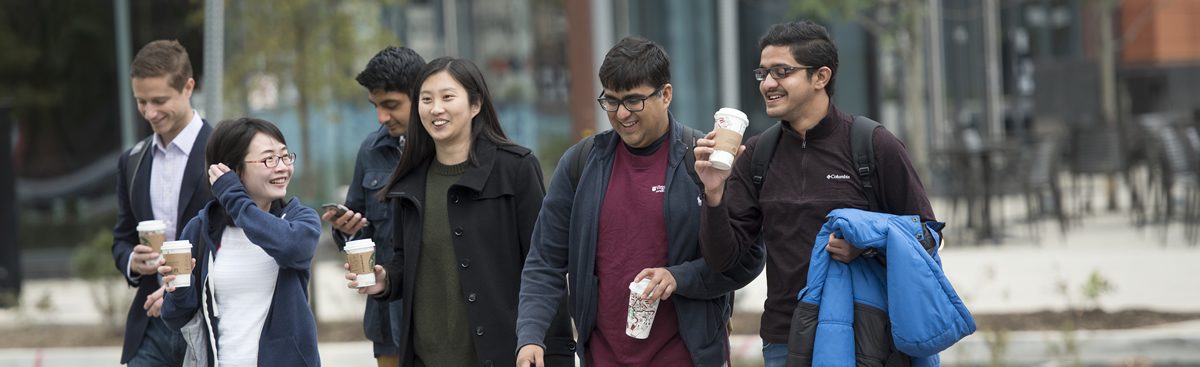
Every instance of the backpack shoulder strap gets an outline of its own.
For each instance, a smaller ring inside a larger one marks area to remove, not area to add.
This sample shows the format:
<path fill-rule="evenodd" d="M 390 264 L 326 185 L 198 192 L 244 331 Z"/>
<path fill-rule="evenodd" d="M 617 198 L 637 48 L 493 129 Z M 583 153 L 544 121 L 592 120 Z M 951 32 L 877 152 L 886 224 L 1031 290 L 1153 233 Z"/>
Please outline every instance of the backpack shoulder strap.
<path fill-rule="evenodd" d="M 782 122 L 777 122 L 765 130 L 760 134 L 754 151 L 752 155 L 752 180 L 755 188 L 754 192 L 757 193 L 761 190 L 770 161 L 772 158 L 781 134 L 781 126 Z"/>
<path fill-rule="evenodd" d="M 585 138 L 578 143 L 579 149 L 576 150 L 573 158 L 568 160 L 568 165 L 567 170 L 573 189 L 577 187 L 579 182 L 583 167 L 586 163 L 589 156 L 594 147 L 595 135 L 592 135 Z"/>
<path fill-rule="evenodd" d="M 696 159 L 694 151 L 697 141 L 705 136 L 705 133 L 699 130 L 689 127 L 685 127 L 685 132 L 684 130 L 686 148 L 685 155 L 685 161 L 683 162 L 686 166 L 689 175 L 700 190 L 700 192 L 704 192 L 704 185 L 695 169 L 695 163 Z"/>
<path fill-rule="evenodd" d="M 853 156 L 855 171 L 869 203 L 869 210 L 878 212 L 883 209 L 879 200 L 877 191 L 872 180 L 876 170 L 873 142 L 873 134 L 875 129 L 881 127 L 881 124 L 869 118 L 862 116 L 856 116 L 851 126 L 850 143 Z"/>
<path fill-rule="evenodd" d="M 139 142 L 132 148 L 129 154 L 131 159 L 135 160 L 132 170 L 126 170 L 126 179 L 128 194 L 128 199 L 132 204 L 134 192 L 134 181 L 136 178 L 141 165 L 144 160 L 145 156 L 149 150 L 149 147 L 153 144 L 152 140 L 154 135 L 152 134 Z"/>
<path fill-rule="evenodd" d="M 582 173 L 582 169 L 586 164 L 588 158 L 594 148 L 595 138 L 595 134 L 586 138 L 578 143 L 579 149 L 576 150 L 574 157 L 568 160 L 568 164 L 567 171 L 573 188 L 577 187 Z M 685 127 L 685 162 L 686 168 L 695 185 L 703 190 L 703 184 L 699 177 L 695 169 L 695 158 L 694 149 L 697 140 L 702 138 L 706 135 L 699 130 L 689 127 Z"/>

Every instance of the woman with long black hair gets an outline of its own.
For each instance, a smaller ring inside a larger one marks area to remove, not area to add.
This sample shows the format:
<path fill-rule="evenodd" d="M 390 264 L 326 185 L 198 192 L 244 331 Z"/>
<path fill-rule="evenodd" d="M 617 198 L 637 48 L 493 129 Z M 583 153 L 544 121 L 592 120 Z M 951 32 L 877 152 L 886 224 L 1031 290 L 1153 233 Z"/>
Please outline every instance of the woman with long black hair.
<path fill-rule="evenodd" d="M 513 366 L 516 347 L 515 323 L 521 272 L 544 194 L 543 177 L 539 162 L 530 150 L 511 142 L 503 131 L 483 77 L 475 65 L 465 60 L 445 57 L 428 62 L 417 78 L 411 121 L 421 121 L 408 128 L 405 151 L 381 197 L 392 202 L 396 256 L 391 263 L 375 266 L 376 284 L 358 290 L 382 300 L 402 300 L 401 366 Z M 546 357 L 547 365 L 574 366 L 574 344 L 564 303 L 548 331 Z M 348 272 L 349 287 L 357 288 L 356 275 Z"/>

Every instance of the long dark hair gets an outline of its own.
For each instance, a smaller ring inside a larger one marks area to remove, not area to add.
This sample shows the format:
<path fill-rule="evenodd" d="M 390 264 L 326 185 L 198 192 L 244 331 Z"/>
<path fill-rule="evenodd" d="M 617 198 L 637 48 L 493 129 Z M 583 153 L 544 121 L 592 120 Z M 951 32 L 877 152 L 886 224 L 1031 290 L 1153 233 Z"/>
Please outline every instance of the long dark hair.
<path fill-rule="evenodd" d="M 450 57 L 442 57 L 429 62 L 423 67 L 411 89 L 410 96 L 419 99 L 421 85 L 433 75 L 444 71 L 463 86 L 468 95 L 470 105 L 479 105 L 480 111 L 472 120 L 471 137 L 472 147 L 467 158 L 471 165 L 477 165 L 477 158 L 473 149 L 475 141 L 485 139 L 497 145 L 513 145 L 502 128 L 497 114 L 492 102 L 487 84 L 477 66 L 468 60 Z M 422 123 L 419 111 L 420 102 L 413 102 L 410 114 L 410 121 L 414 121 L 406 132 L 406 143 L 400 162 L 388 181 L 387 185 L 375 195 L 383 201 L 388 193 L 399 180 L 435 157 L 435 143 Z"/>

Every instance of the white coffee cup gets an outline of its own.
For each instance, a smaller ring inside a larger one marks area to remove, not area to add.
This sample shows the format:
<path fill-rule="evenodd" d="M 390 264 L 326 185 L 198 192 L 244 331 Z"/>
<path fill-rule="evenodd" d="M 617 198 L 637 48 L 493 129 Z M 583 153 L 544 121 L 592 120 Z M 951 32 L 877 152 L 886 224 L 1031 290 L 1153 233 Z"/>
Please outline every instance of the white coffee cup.
<path fill-rule="evenodd" d="M 186 240 L 164 242 L 162 248 L 162 252 L 165 265 L 172 267 L 170 275 L 174 275 L 175 279 L 168 285 L 178 288 L 190 286 L 192 267 L 192 258 L 191 254 L 192 244 Z"/>
<path fill-rule="evenodd" d="M 715 138 L 716 142 L 715 151 L 710 155 L 709 160 L 714 168 L 721 170 L 727 170 L 731 169 L 736 153 L 740 146 L 744 132 L 748 126 L 748 119 L 745 113 L 737 109 L 725 107 L 718 110 L 714 115 L 714 130 L 717 134 Z"/>
<path fill-rule="evenodd" d="M 347 242 L 344 248 L 346 255 L 347 262 L 350 266 L 349 270 L 357 275 L 357 287 L 361 288 L 373 285 L 376 283 L 375 275 L 374 271 L 375 259 L 374 255 L 375 245 L 371 239 L 363 239 Z"/>
<path fill-rule="evenodd" d="M 160 220 L 140 221 L 136 229 L 139 234 L 139 243 L 146 246 L 151 247 L 153 251 L 161 253 L 161 248 L 165 240 L 166 223 Z M 144 261 L 144 264 L 158 266 L 161 260 L 161 255 L 160 258 Z"/>
<path fill-rule="evenodd" d="M 639 282 L 631 282 L 629 286 L 630 291 L 626 333 L 629 336 L 638 339 L 644 339 L 648 338 L 655 316 L 659 303 L 658 299 L 651 301 L 642 298 L 641 295 L 650 284 L 650 279 L 646 278 Z"/>

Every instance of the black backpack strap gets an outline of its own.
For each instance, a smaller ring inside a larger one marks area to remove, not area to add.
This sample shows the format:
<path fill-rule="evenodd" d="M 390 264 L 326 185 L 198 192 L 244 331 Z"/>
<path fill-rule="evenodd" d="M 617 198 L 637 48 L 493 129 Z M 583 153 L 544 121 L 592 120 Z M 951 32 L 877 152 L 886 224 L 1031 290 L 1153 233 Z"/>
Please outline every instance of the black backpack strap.
<path fill-rule="evenodd" d="M 760 192 L 767 172 L 767 169 L 775 151 L 778 141 L 781 135 L 782 126 L 782 122 L 779 122 L 769 127 L 760 134 L 754 151 L 752 157 L 752 180 L 755 188 L 754 193 Z"/>
<path fill-rule="evenodd" d="M 595 134 L 586 138 L 578 143 L 579 149 L 575 152 L 575 156 L 568 160 L 568 164 L 567 171 L 573 188 L 577 187 L 584 167 L 591 152 L 594 148 L 595 138 Z M 695 156 L 694 149 L 696 141 L 706 136 L 703 132 L 689 127 L 685 127 L 684 135 L 685 147 L 685 161 L 681 164 L 685 164 L 689 175 L 692 179 L 695 185 L 703 191 L 703 183 L 700 179 L 695 169 Z"/>
<path fill-rule="evenodd" d="M 853 157 L 855 170 L 864 193 L 868 200 L 870 211 L 879 212 L 883 209 L 872 179 L 876 169 L 875 158 L 873 146 L 873 131 L 882 124 L 863 116 L 856 116 L 851 128 L 850 141 Z"/>
<path fill-rule="evenodd" d="M 701 192 L 704 192 L 704 185 L 695 169 L 695 162 L 696 160 L 694 150 L 697 141 L 705 136 L 705 133 L 696 129 L 690 127 L 686 127 L 684 132 L 686 148 L 684 165 L 685 164 L 689 175 Z"/>
<path fill-rule="evenodd" d="M 128 198 L 131 205 L 132 204 L 134 192 L 133 188 L 138 172 L 147 152 L 151 149 L 148 148 L 153 144 L 152 140 L 154 135 L 145 138 L 136 144 L 130 152 L 130 159 L 136 159 L 132 169 L 126 171 L 126 178 L 128 194 Z"/>
<path fill-rule="evenodd" d="M 595 134 L 585 138 L 578 143 L 579 149 L 576 150 L 573 159 L 568 160 L 568 165 L 567 170 L 573 189 L 577 188 L 579 182 L 583 167 L 586 163 L 589 156 L 594 147 Z"/>

